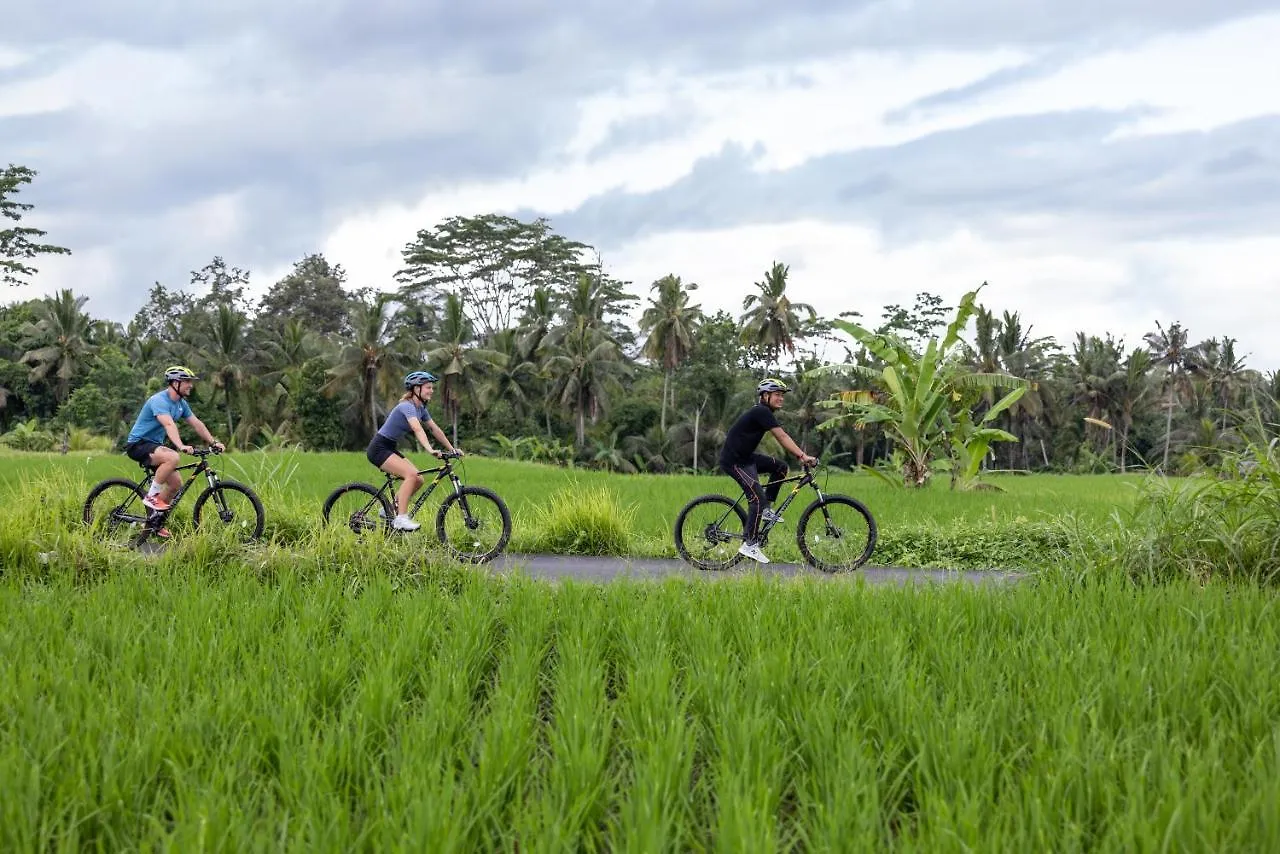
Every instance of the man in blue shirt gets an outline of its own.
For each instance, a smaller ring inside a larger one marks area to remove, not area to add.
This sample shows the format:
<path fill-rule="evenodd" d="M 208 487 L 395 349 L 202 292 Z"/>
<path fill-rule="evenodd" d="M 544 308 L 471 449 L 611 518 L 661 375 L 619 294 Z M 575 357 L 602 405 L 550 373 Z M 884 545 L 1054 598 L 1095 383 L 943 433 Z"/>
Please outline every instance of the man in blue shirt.
<path fill-rule="evenodd" d="M 149 508 L 162 511 L 168 509 L 173 496 L 181 486 L 181 478 L 177 471 L 180 458 L 178 451 L 191 453 L 194 449 L 181 439 L 176 421 L 184 418 L 202 439 L 220 451 L 226 449 L 193 413 L 187 400 L 198 376 L 186 366 L 176 365 L 165 370 L 166 389 L 153 395 L 145 401 L 127 438 L 124 451 L 132 460 L 157 467 L 144 503 Z M 162 445 L 167 437 L 173 448 Z"/>

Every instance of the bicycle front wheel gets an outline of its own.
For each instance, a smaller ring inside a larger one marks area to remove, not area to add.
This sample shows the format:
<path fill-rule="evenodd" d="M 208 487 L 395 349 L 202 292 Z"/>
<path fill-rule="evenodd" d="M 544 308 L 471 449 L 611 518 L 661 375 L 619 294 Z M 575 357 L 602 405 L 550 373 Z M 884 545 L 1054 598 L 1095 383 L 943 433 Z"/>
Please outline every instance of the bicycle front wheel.
<path fill-rule="evenodd" d="M 841 495 L 830 495 L 809 505 L 800 517 L 797 528 L 797 544 L 802 555 L 811 566 L 826 572 L 833 572 L 856 569 L 866 563 L 874 549 L 878 535 L 876 523 L 868 508 L 854 498 Z"/>
<path fill-rule="evenodd" d="M 737 551 L 743 541 L 746 524 L 746 513 L 735 501 L 723 495 L 711 494 L 692 499 L 678 514 L 674 527 L 675 547 L 682 558 L 699 569 L 717 571 L 729 569 L 743 558 Z"/>
<path fill-rule="evenodd" d="M 478 564 L 490 561 L 504 550 L 510 539 L 512 526 L 509 510 L 501 498 L 491 490 L 481 487 L 465 486 L 442 501 L 436 520 L 437 535 L 448 551 L 458 560 Z"/>
<path fill-rule="evenodd" d="M 193 509 L 193 528 L 199 529 L 203 518 L 207 518 L 211 524 L 221 523 L 234 532 L 242 541 L 253 541 L 261 537 L 264 527 L 265 515 L 260 499 L 250 488 L 237 482 L 224 480 L 206 489 L 197 499 Z M 212 501 L 211 512 L 205 516 L 203 512 L 210 501 Z"/>

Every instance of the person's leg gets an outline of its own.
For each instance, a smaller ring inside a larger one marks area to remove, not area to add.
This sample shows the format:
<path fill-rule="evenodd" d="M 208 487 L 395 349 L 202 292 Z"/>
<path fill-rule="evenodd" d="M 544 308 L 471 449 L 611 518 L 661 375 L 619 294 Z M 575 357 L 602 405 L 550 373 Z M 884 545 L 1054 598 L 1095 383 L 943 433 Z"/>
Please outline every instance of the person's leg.
<path fill-rule="evenodd" d="M 394 527 L 409 530 L 415 530 L 420 525 L 408 518 L 407 514 L 412 497 L 423 484 L 423 477 L 419 475 L 415 464 L 397 452 L 393 452 L 383 462 L 380 467 L 385 472 L 401 477 L 403 481 L 397 492 L 397 515 L 393 522 Z"/>
<path fill-rule="evenodd" d="M 781 488 L 781 481 L 786 478 L 789 470 L 786 462 L 764 454 L 755 454 L 752 459 L 758 472 L 765 472 L 769 473 L 769 479 L 764 489 L 764 496 L 767 507 L 775 503 Z"/>
<path fill-rule="evenodd" d="M 157 445 L 148 458 L 148 463 L 156 468 L 148 498 L 148 506 L 154 505 L 157 498 L 164 507 L 155 507 L 155 509 L 166 509 L 181 487 L 181 477 L 176 470 L 181 458 L 177 451 L 168 447 Z"/>
<path fill-rule="evenodd" d="M 764 493 L 758 478 L 758 474 L 753 464 L 741 465 L 736 464 L 721 467 L 742 488 L 747 500 L 747 515 L 746 526 L 744 530 L 744 542 L 753 544 L 757 541 L 760 515 L 764 498 Z"/>

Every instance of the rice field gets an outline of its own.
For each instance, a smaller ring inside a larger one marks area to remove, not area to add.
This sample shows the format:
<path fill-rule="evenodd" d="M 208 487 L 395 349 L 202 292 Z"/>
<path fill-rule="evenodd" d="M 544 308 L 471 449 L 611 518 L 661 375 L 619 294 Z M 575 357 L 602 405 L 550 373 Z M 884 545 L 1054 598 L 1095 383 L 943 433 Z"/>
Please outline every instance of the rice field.
<path fill-rule="evenodd" d="M 454 564 L 399 541 L 354 545 L 314 529 L 320 500 L 334 484 L 368 475 L 358 455 L 227 455 L 223 473 L 254 485 L 267 503 L 270 542 L 249 549 L 206 532 L 182 538 L 157 558 L 109 552 L 74 527 L 83 493 L 98 478 L 129 472 L 119 459 L 0 455 L 0 850 L 611 851 L 1027 850 L 1046 851 L 1280 851 L 1280 620 L 1274 592 L 1245 584 L 1176 582 L 1148 587 L 1039 556 L 1042 574 L 1018 585 L 871 586 L 851 577 L 780 580 L 744 571 L 721 585 L 681 579 L 550 584 Z M 847 474 L 840 490 L 864 497 L 886 529 L 1024 530 L 1032 520 L 1074 517 L 1086 532 L 1132 498 L 1118 478 L 1006 478 L 1007 493 L 900 493 Z M 499 490 L 533 539 L 551 530 L 550 497 L 568 492 L 611 495 L 629 547 L 660 540 L 683 500 L 723 488 L 728 478 L 634 478 L 470 459 L 466 479 Z"/>

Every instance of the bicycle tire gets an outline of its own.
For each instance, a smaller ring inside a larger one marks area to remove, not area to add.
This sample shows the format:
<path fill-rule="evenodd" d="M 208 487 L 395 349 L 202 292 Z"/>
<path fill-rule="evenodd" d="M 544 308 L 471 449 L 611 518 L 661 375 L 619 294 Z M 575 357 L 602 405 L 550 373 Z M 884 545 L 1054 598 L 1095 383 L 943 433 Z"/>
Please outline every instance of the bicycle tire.
<path fill-rule="evenodd" d="M 822 499 L 813 501 L 803 512 L 797 524 L 796 537 L 799 550 L 810 566 L 825 572 L 833 572 L 853 570 L 865 564 L 873 552 L 878 538 L 878 528 L 870 510 L 863 504 L 854 498 L 843 495 L 826 495 Z M 814 518 L 814 514 L 831 505 L 844 505 L 852 508 L 864 518 L 868 527 L 868 536 L 863 550 L 853 562 L 839 565 L 830 564 L 816 557 L 810 550 L 805 536 L 810 523 Z"/>
<path fill-rule="evenodd" d="M 84 503 L 82 510 L 82 522 L 87 527 L 92 527 L 94 521 L 93 504 L 101 495 L 114 488 L 123 488 L 135 495 L 140 503 L 145 496 L 145 494 L 137 482 L 122 478 L 112 478 L 101 481 L 91 489 Z M 140 528 L 145 525 L 145 519 L 149 512 L 145 506 L 141 506 L 142 512 L 139 521 Z M 130 539 L 141 539 L 142 535 Z"/>
<path fill-rule="evenodd" d="M 731 568 L 744 558 L 734 548 L 731 556 L 725 561 L 711 561 L 694 557 L 690 551 L 684 527 L 690 513 L 699 506 L 713 504 L 721 504 L 726 508 L 726 516 L 729 509 L 736 511 L 742 530 L 746 528 L 746 513 L 736 502 L 726 496 L 718 494 L 708 494 L 693 499 L 682 508 L 674 524 L 674 540 L 677 551 L 684 560 L 699 569 L 711 571 L 723 571 Z M 697 536 L 702 532 L 690 532 Z"/>
<path fill-rule="evenodd" d="M 193 510 L 192 524 L 194 529 L 198 529 L 201 523 L 202 511 L 207 501 L 219 493 L 237 492 L 243 495 L 249 499 L 255 513 L 254 523 L 251 534 L 245 539 L 249 541 L 254 541 L 260 538 L 264 529 L 265 515 L 261 500 L 251 488 L 241 483 L 230 480 L 220 480 L 217 484 L 207 488 L 197 497 Z"/>
<path fill-rule="evenodd" d="M 512 530 L 511 516 L 507 505 L 496 493 L 487 488 L 475 486 L 463 486 L 460 490 L 446 497 L 441 504 L 436 516 L 436 531 L 439 539 L 455 558 L 462 561 L 477 564 L 486 563 L 501 554 L 509 542 Z M 466 500 L 479 499 L 493 502 L 498 509 L 502 520 L 502 531 L 497 545 L 483 552 L 477 553 L 463 552 L 451 546 L 446 537 L 445 524 L 449 509 L 456 503 L 462 501 L 465 495 Z"/>
<path fill-rule="evenodd" d="M 391 522 L 395 512 L 389 501 L 376 487 L 364 482 L 351 482 L 338 487 L 331 492 L 324 503 L 322 511 L 323 520 L 326 525 L 331 523 L 330 517 L 333 506 L 343 495 L 353 492 L 365 493 L 371 500 L 379 503 L 383 512 L 382 517 L 382 526 L 384 533 L 389 533 L 391 529 Z"/>

